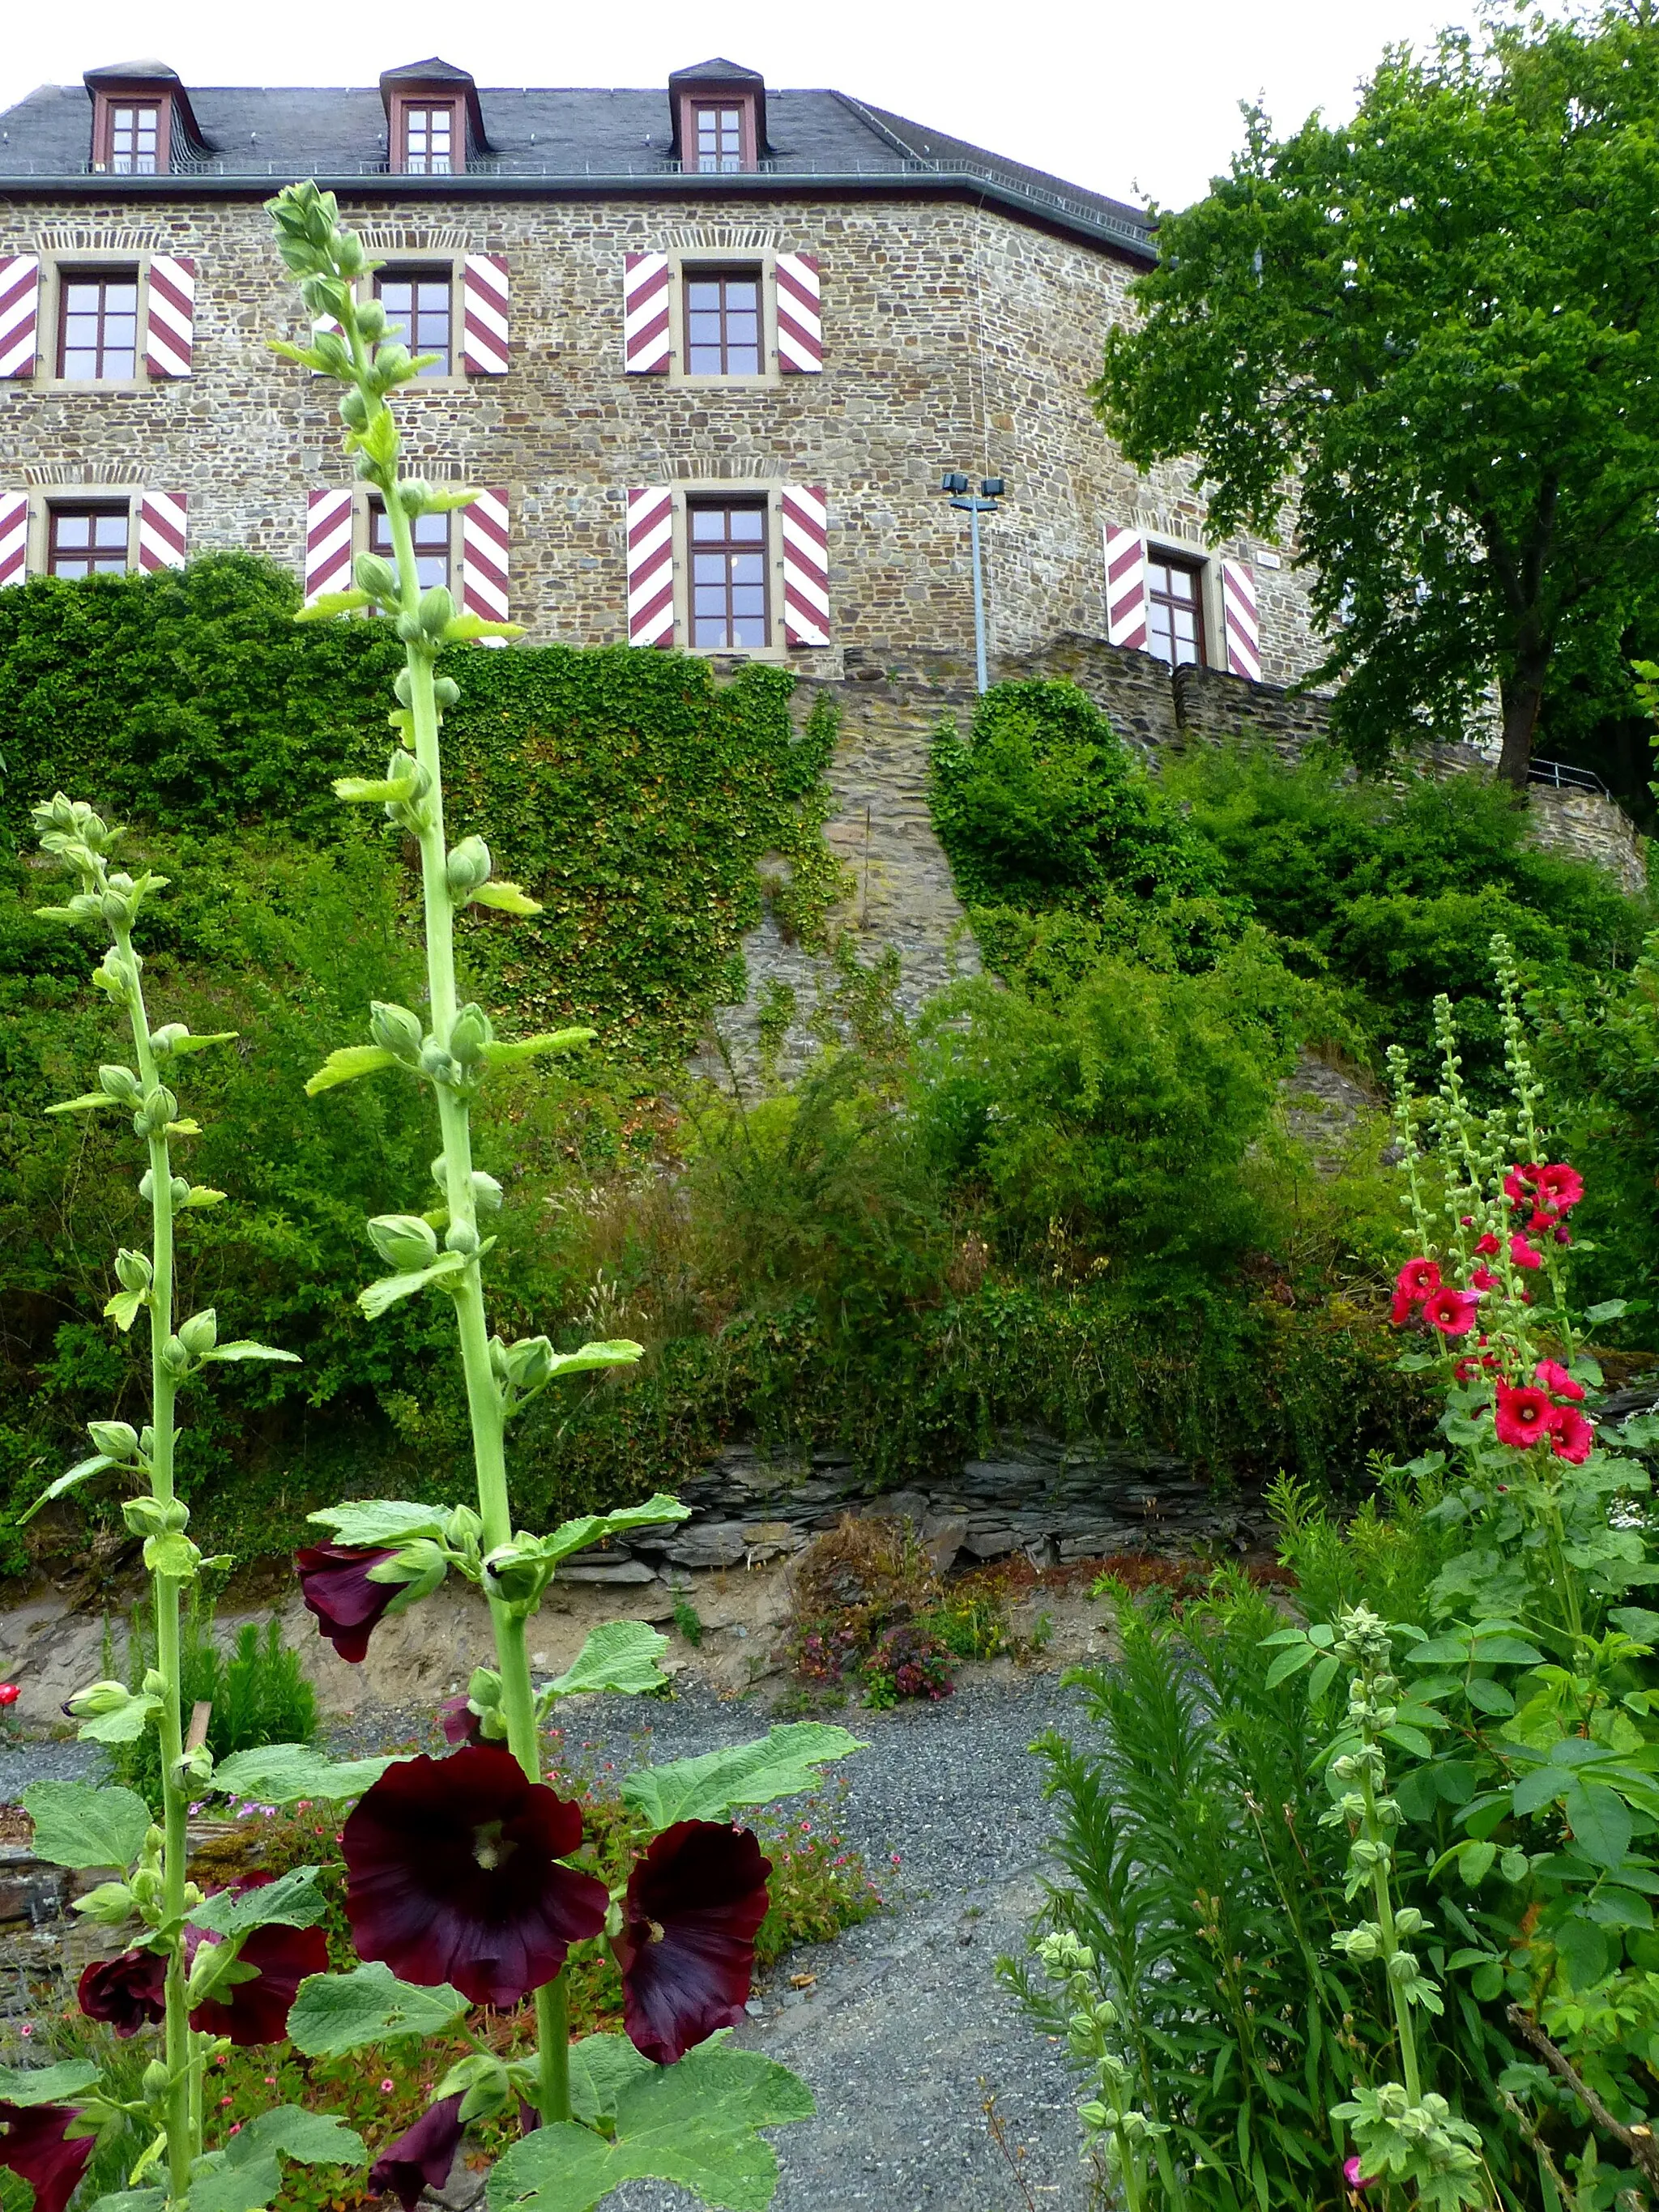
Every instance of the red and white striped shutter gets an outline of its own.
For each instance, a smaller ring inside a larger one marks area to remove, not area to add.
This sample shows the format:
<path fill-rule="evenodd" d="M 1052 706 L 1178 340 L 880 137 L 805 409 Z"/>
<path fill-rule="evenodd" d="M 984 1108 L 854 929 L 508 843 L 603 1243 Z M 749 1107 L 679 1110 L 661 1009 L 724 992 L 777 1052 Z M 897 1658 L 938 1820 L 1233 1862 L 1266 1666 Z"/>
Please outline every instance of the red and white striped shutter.
<path fill-rule="evenodd" d="M 186 523 L 188 495 L 145 489 L 139 496 L 137 563 L 140 572 L 149 573 L 161 568 L 182 567 L 186 560 Z"/>
<path fill-rule="evenodd" d="M 505 487 L 482 491 L 461 513 L 462 562 L 461 612 L 493 622 L 507 622 L 510 542 L 508 489 Z"/>
<path fill-rule="evenodd" d="M 669 262 L 665 253 L 629 253 L 625 258 L 624 289 L 624 367 L 629 374 L 667 374 L 671 353 Z"/>
<path fill-rule="evenodd" d="M 34 372 L 38 325 L 40 263 L 37 255 L 0 256 L 0 379 L 31 378 Z"/>
<path fill-rule="evenodd" d="M 193 372 L 194 258 L 155 254 L 150 260 L 148 277 L 144 355 L 146 366 L 152 376 L 168 379 L 187 377 Z"/>
<path fill-rule="evenodd" d="M 628 641 L 633 647 L 669 647 L 674 641 L 672 493 L 669 488 L 632 489 L 628 493 L 627 528 Z"/>
<path fill-rule="evenodd" d="M 0 588 L 23 583 L 26 574 L 29 508 L 27 493 L 0 493 Z"/>
<path fill-rule="evenodd" d="M 1261 681 L 1260 625 L 1253 568 L 1249 563 L 1225 558 L 1220 563 L 1227 660 L 1229 672 L 1253 681 Z"/>
<path fill-rule="evenodd" d="M 819 264 L 814 255 L 778 254 L 775 264 L 777 330 L 780 368 L 782 373 L 818 374 L 823 368 L 823 337 Z"/>
<path fill-rule="evenodd" d="M 1108 522 L 1103 526 L 1108 643 L 1145 651 L 1147 641 L 1145 540 L 1139 532 Z"/>
<path fill-rule="evenodd" d="M 467 374 L 505 375 L 509 367 L 509 283 L 507 258 L 497 254 L 467 254 L 463 264 L 463 366 Z"/>
<path fill-rule="evenodd" d="M 781 492 L 781 507 L 784 582 L 783 629 L 787 643 L 793 646 L 822 647 L 830 643 L 830 623 L 826 491 L 823 486 L 786 486 Z"/>
<path fill-rule="evenodd" d="M 350 489 L 311 490 L 307 495 L 307 524 L 304 575 L 304 598 L 308 604 L 325 593 L 350 588 L 353 548 L 353 495 Z"/>

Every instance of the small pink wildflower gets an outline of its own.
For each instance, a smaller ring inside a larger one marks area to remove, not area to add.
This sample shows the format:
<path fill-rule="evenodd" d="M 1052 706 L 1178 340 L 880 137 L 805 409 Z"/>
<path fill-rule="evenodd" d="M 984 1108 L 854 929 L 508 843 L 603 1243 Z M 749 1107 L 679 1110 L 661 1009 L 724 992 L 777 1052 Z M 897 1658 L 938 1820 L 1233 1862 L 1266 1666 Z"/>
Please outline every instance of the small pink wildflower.
<path fill-rule="evenodd" d="M 392 2077 L 384 2077 L 380 2084 L 380 2093 L 384 2094 L 388 2094 L 392 2093 L 395 2087 L 395 2084 Z"/>

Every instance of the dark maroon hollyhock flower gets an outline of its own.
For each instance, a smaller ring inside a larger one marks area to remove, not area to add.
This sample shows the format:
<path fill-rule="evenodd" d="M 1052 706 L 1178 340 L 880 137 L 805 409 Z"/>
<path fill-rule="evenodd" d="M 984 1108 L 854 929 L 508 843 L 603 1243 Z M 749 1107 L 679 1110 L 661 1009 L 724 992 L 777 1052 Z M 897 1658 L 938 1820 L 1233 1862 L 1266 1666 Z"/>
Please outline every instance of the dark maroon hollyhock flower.
<path fill-rule="evenodd" d="M 82 2175 L 94 2147 L 95 2135 L 65 2141 L 65 2129 L 78 2118 L 74 2107 L 46 2105 L 27 2108 L 0 2101 L 0 2163 L 33 2186 L 35 2212 L 61 2212 Z"/>
<path fill-rule="evenodd" d="M 342 1845 L 348 1869 L 347 1911 L 359 1957 L 386 1963 L 400 1977 L 425 1986 L 449 1981 L 474 2002 L 508 2008 L 559 1973 L 570 1943 L 598 1935 L 605 1922 L 609 1896 L 602 1882 L 558 1863 L 578 1848 L 583 1837 L 580 1808 L 527 1779 L 514 1757 L 502 1748 L 479 1745 L 437 1759 L 423 1755 L 392 1765 L 362 1799 L 342 1830 Z"/>
<path fill-rule="evenodd" d="M 416 2123 L 382 2153 L 369 2172 L 370 2190 L 397 2195 L 406 2212 L 413 2212 L 424 2188 L 441 2191 L 449 2178 L 464 2130 L 459 2117 L 462 2097 L 459 2093 L 432 2105 Z"/>
<path fill-rule="evenodd" d="M 326 1543 L 300 1550 L 294 1554 L 303 1602 L 318 1620 L 320 1633 L 332 1643 L 340 1658 L 356 1663 L 365 1657 L 371 1632 L 403 1585 L 370 1581 L 368 1571 L 396 1554 L 391 1548 L 365 1549 Z"/>
<path fill-rule="evenodd" d="M 736 2025 L 744 2016 L 753 1972 L 755 1936 L 769 1907 L 766 1880 L 772 1869 L 752 1832 L 713 1822 L 690 1820 L 674 1824 L 658 1836 L 633 1869 L 624 1903 L 622 1930 L 614 1945 L 624 1985 L 625 2031 L 637 2049 L 659 2064 L 669 2065 L 721 2027 Z"/>
<path fill-rule="evenodd" d="M 326 1934 L 319 1927 L 299 1928 L 274 1923 L 256 1929 L 241 1943 L 239 1963 L 257 1970 L 257 1978 L 222 1984 L 220 1990 L 191 2009 L 188 2023 L 196 2032 L 228 2036 L 234 2045 L 243 2047 L 281 2041 L 286 2037 L 288 2017 L 301 1980 L 328 1971 Z M 200 1944 L 221 1940 L 208 1932 L 190 1928 L 186 1932 L 187 1957 L 192 1960 Z M 266 1873 L 242 1877 L 234 1887 L 239 1895 L 264 1886 L 274 1878 Z"/>
<path fill-rule="evenodd" d="M 161 2022 L 165 2017 L 166 1960 L 161 1954 L 131 1948 L 114 1959 L 89 1965 L 81 1976 L 76 1993 L 81 2011 L 88 2018 L 109 2024 L 119 2039 L 131 2038 L 143 2025 Z"/>
<path fill-rule="evenodd" d="M 483 1744 L 481 1717 L 472 1711 L 468 1698 L 462 1695 L 441 1701 L 439 1708 L 440 1725 L 447 1741 L 455 1746 Z"/>

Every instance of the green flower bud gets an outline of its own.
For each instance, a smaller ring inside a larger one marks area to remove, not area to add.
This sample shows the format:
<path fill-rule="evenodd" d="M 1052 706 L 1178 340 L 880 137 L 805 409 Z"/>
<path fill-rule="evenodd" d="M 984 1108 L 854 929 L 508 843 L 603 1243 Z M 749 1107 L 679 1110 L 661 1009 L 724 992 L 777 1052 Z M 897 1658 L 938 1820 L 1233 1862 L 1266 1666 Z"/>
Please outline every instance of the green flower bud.
<path fill-rule="evenodd" d="M 100 1717 L 123 1710 L 132 1701 L 132 1694 L 125 1684 L 111 1679 L 103 1679 L 90 1685 L 74 1694 L 67 1702 L 67 1711 L 75 1717 L 81 1719 Z"/>
<path fill-rule="evenodd" d="M 373 366 L 372 379 L 376 389 L 384 392 L 409 378 L 412 357 L 406 346 L 394 339 L 380 345 L 377 350 Z"/>
<path fill-rule="evenodd" d="M 445 676 L 438 676 L 434 678 L 434 692 L 435 702 L 441 709 L 452 707 L 458 702 L 461 695 L 459 684 L 453 679 Z"/>
<path fill-rule="evenodd" d="M 369 1237 L 381 1257 L 398 1272 L 412 1272 L 428 1267 L 438 1255 L 437 1237 L 431 1226 L 419 1217 L 393 1214 L 371 1218 L 367 1224 Z"/>
<path fill-rule="evenodd" d="M 73 1909 L 91 1922 L 102 1926 L 117 1927 L 131 1919 L 137 1907 L 132 1890 L 125 1883 L 110 1882 L 99 1885 L 86 1895 L 74 1901 Z"/>
<path fill-rule="evenodd" d="M 354 577 L 357 586 L 380 604 L 394 603 L 398 594 L 397 577 L 391 565 L 383 558 L 372 553 L 366 552 L 358 555 L 354 563 Z"/>
<path fill-rule="evenodd" d="M 489 881 L 491 871 L 491 857 L 483 839 L 469 836 L 451 850 L 446 863 L 446 879 L 451 893 L 459 901 L 465 900 L 474 890 Z"/>
<path fill-rule="evenodd" d="M 538 1595 L 550 1573 L 544 1560 L 534 1548 L 526 1550 L 518 1542 L 510 1542 L 487 1555 L 482 1564 L 483 1585 L 487 1595 L 493 1595 L 510 1603 L 531 1602 Z"/>
<path fill-rule="evenodd" d="M 178 1333 L 179 1339 L 192 1358 L 201 1360 L 216 1346 L 216 1311 L 209 1308 L 190 1317 L 181 1323 Z"/>
<path fill-rule="evenodd" d="M 354 388 L 343 393 L 338 405 L 338 415 L 348 428 L 360 434 L 367 429 L 368 420 L 368 403 L 361 391 Z"/>
<path fill-rule="evenodd" d="M 112 945 L 106 951 L 100 967 L 94 971 L 92 980 L 94 986 L 118 1004 L 127 1004 L 131 993 L 131 980 L 120 950 Z"/>
<path fill-rule="evenodd" d="M 147 2065 L 141 2079 L 141 2092 L 144 2103 L 156 2108 L 164 2106 L 167 2098 L 170 2079 L 169 2069 L 162 2060 L 155 2059 Z"/>
<path fill-rule="evenodd" d="M 99 1451 L 120 1462 L 129 1462 L 136 1456 L 138 1449 L 138 1437 L 136 1431 L 125 1422 L 98 1420 L 88 1424 L 88 1433 Z"/>
<path fill-rule="evenodd" d="M 350 277 L 361 276 L 368 267 L 368 256 L 359 235 L 347 228 L 337 231 L 335 248 L 337 264 L 343 275 Z"/>
<path fill-rule="evenodd" d="M 142 1105 L 133 1117 L 134 1132 L 141 1135 L 160 1134 L 168 1124 L 177 1119 L 179 1111 L 177 1096 L 164 1086 L 158 1086 L 145 1096 Z"/>
<path fill-rule="evenodd" d="M 309 339 L 310 349 L 323 373 L 342 379 L 348 378 L 353 374 L 352 358 L 349 349 L 336 330 L 325 324 L 313 327 Z"/>
<path fill-rule="evenodd" d="M 463 1067 L 469 1067 L 477 1064 L 493 1039 L 493 1028 L 481 1006 L 471 1002 L 459 1008 L 451 1026 L 447 1043 L 448 1051 Z"/>
<path fill-rule="evenodd" d="M 397 671 L 393 684 L 394 695 L 401 705 L 407 708 L 412 704 L 412 691 L 410 673 L 406 666 Z"/>
<path fill-rule="evenodd" d="M 192 1364 L 191 1355 L 178 1334 L 169 1334 L 161 1346 L 160 1356 L 162 1366 L 174 1379 L 181 1379 L 189 1372 Z"/>
<path fill-rule="evenodd" d="M 503 1200 L 502 1188 L 496 1179 L 484 1171 L 474 1170 L 471 1176 L 475 1208 L 480 1215 L 494 1214 L 501 1211 Z"/>
<path fill-rule="evenodd" d="M 481 1241 L 475 1227 L 463 1221 L 451 1222 L 445 1237 L 446 1249 L 470 1257 L 477 1252 Z"/>
<path fill-rule="evenodd" d="M 123 1288 L 131 1291 L 147 1291 L 152 1284 L 152 1271 L 150 1261 L 145 1253 L 124 1248 L 118 1251 L 115 1265 L 117 1276 Z"/>
<path fill-rule="evenodd" d="M 403 1007 L 385 1002 L 371 1002 L 370 1030 L 373 1041 L 409 1066 L 418 1066 L 423 1038 L 422 1026 L 417 1017 Z"/>
<path fill-rule="evenodd" d="M 404 514 L 411 518 L 418 517 L 426 512 L 434 496 L 430 485 L 422 479 L 407 478 L 398 485 L 397 492 L 398 502 Z"/>
<path fill-rule="evenodd" d="M 1409 1986 L 1416 1981 L 1419 1976 L 1419 1963 L 1411 1953 L 1402 1950 L 1395 1952 L 1387 1963 L 1389 1980 L 1397 1986 Z"/>
<path fill-rule="evenodd" d="M 479 1667 L 470 1677 L 467 1687 L 468 1700 L 475 1711 L 480 1713 L 501 1703 L 501 1686 L 499 1674 L 488 1668 Z"/>
<path fill-rule="evenodd" d="M 441 640 L 449 624 L 454 618 L 455 610 L 453 597 L 444 586 L 429 586 L 422 595 L 419 604 L 419 614 L 422 625 L 429 635 Z"/>
<path fill-rule="evenodd" d="M 161 1501 L 147 1495 L 124 1500 L 121 1510 L 123 1519 L 130 1532 L 140 1538 L 167 1532 L 166 1508 Z"/>
<path fill-rule="evenodd" d="M 319 274 L 307 277 L 299 286 L 301 300 L 314 319 L 341 321 L 345 313 L 349 295 L 349 287 L 332 275 Z"/>
<path fill-rule="evenodd" d="M 386 311 L 380 300 L 369 300 L 359 305 L 356 317 L 359 334 L 371 346 L 384 337 L 389 326 Z"/>
<path fill-rule="evenodd" d="M 461 1071 L 446 1049 L 429 1039 L 422 1048 L 420 1056 L 420 1071 L 434 1082 L 453 1085 L 459 1079 Z"/>
<path fill-rule="evenodd" d="M 105 1095 L 123 1103 L 136 1103 L 142 1096 L 142 1088 L 137 1076 L 125 1066 L 101 1065 L 98 1071 L 99 1087 Z"/>
<path fill-rule="evenodd" d="M 132 919 L 133 908 L 131 902 L 112 889 L 101 894 L 99 900 L 99 911 L 103 920 L 112 927 L 120 928 L 128 926 Z"/>

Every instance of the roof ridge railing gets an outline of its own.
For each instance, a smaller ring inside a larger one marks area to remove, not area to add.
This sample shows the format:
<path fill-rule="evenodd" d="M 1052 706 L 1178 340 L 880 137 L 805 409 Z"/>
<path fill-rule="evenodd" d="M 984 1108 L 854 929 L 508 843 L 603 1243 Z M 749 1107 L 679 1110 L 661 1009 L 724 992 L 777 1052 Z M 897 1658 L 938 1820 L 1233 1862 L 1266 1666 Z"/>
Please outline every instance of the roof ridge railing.
<path fill-rule="evenodd" d="M 1025 177 L 968 157 L 890 156 L 878 162 L 824 162 L 772 157 L 748 173 L 828 184 L 898 182 L 928 177 L 963 177 L 994 185 L 999 191 L 1143 248 L 1151 244 L 1147 228 L 1097 204 L 1037 184 Z M 522 179 L 622 184 L 657 178 L 701 176 L 705 181 L 735 182 L 730 176 L 712 179 L 691 164 L 661 157 L 604 162 L 536 161 L 506 154 L 473 159 L 465 174 L 508 182 Z M 169 174 L 204 179 L 289 179 L 309 167 L 317 177 L 343 181 L 353 177 L 418 176 L 423 184 L 435 179 L 422 173 L 393 170 L 386 156 L 356 163 L 264 161 L 212 153 L 191 154 L 175 161 Z M 33 179 L 64 181 L 100 173 L 123 183 L 134 181 L 88 161 L 75 165 L 16 161 L 0 150 L 0 180 Z"/>

